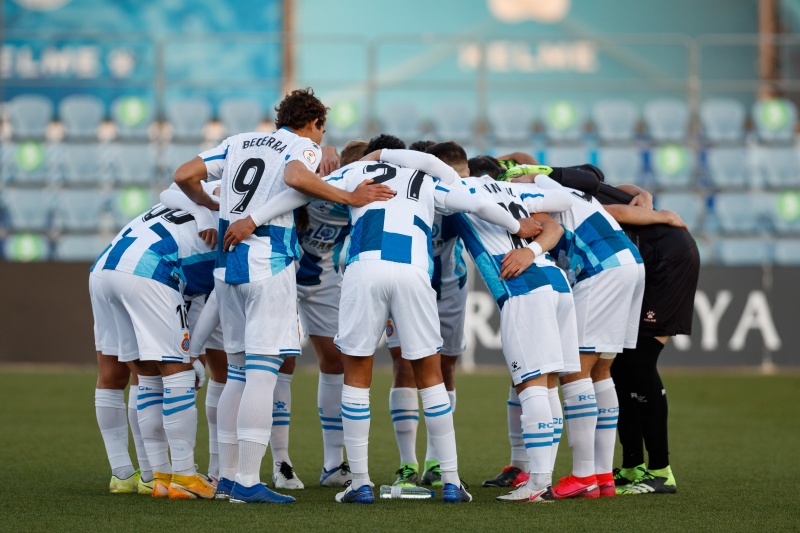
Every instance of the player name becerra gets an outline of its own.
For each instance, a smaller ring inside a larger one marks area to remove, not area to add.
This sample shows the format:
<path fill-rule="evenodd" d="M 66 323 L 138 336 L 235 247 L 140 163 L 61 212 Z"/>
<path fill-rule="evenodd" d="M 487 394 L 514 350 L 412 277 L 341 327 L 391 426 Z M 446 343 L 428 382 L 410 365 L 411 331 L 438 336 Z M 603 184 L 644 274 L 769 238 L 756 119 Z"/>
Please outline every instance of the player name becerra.
<path fill-rule="evenodd" d="M 271 136 L 265 136 L 257 139 L 245 140 L 242 147 L 244 149 L 255 147 L 262 147 L 262 146 L 271 148 L 279 153 L 283 153 L 287 145 Z"/>

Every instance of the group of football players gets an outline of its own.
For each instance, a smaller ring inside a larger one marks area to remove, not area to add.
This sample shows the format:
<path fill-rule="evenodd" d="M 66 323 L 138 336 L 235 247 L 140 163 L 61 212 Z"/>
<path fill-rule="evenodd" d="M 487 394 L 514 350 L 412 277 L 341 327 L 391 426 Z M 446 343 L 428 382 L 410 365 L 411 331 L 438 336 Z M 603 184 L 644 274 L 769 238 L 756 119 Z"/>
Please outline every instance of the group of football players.
<path fill-rule="evenodd" d="M 97 417 L 112 470 L 111 492 L 142 492 L 155 497 L 225 499 L 235 503 L 289 503 L 295 498 L 271 490 L 260 478 L 261 462 L 269 445 L 274 463 L 272 481 L 274 489 L 303 489 L 288 454 L 292 376 L 300 349 L 300 322 L 320 362 L 318 405 L 325 454 L 319 484 L 344 489 L 335 496 L 341 503 L 372 503 L 375 497 L 367 466 L 370 419 L 370 390 L 374 354 L 384 334 L 392 354 L 394 377 L 389 403 L 400 455 L 396 487 L 439 486 L 443 502 L 459 503 L 473 500 L 459 478 L 454 423 L 456 361 L 466 348 L 464 329 L 467 289 L 465 247 L 500 309 L 500 334 L 511 381 L 507 405 L 511 463 L 485 485 L 513 488 L 500 501 L 537 502 L 675 490 L 669 463 L 654 473 L 638 463 L 613 470 L 617 423 L 622 414 L 611 370 L 616 355 L 643 343 L 639 326 L 645 287 L 645 260 L 614 217 L 631 226 L 659 226 L 686 231 L 675 213 L 652 210 L 652 196 L 636 186 L 607 187 L 600 170 L 590 165 L 565 168 L 540 167 L 528 154 L 470 158 L 455 142 L 406 144 L 389 134 L 347 144 L 340 157 L 332 148 L 321 148 L 327 109 L 309 89 L 289 93 L 277 108 L 276 131 L 235 134 L 177 169 L 174 185 L 162 193 L 159 203 L 124 227 L 91 268 L 90 283 L 99 371 L 95 399 Z M 196 391 L 206 380 L 204 359 L 210 370 L 206 403 L 211 455 L 207 476 L 197 472 L 194 452 L 197 428 Z M 552 475 L 563 426 L 567 429 L 573 460 L 571 474 L 553 484 Z M 427 431 L 427 452 L 421 472 L 415 451 L 420 394 Z M 639 458 L 643 436 L 629 439 L 629 462 Z M 135 470 L 128 452 L 128 424 L 133 434 L 139 468 Z M 619 205 L 604 208 L 598 199 L 606 195 Z M 133 377 L 126 409 L 124 389 Z"/>

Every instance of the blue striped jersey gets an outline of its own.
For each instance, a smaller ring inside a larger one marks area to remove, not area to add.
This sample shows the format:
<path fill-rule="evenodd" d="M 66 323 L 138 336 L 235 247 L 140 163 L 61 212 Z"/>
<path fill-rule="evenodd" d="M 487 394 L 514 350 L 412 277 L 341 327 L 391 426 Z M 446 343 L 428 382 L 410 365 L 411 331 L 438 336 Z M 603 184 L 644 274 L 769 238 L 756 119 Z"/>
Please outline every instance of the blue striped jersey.
<path fill-rule="evenodd" d="M 327 278 L 339 278 L 339 263 L 345 240 L 350 232 L 350 223 L 348 207 L 342 205 L 321 200 L 314 200 L 307 205 L 309 220 L 309 227 L 300 237 L 301 256 L 296 276 L 296 280 L 299 285 L 312 286 L 323 284 Z"/>
<path fill-rule="evenodd" d="M 185 212 L 170 209 L 159 203 L 139 218 L 140 222 L 130 225 L 119 234 L 106 256 L 102 269 L 129 273 L 158 281 L 188 296 L 210 293 L 214 286 L 213 272 L 217 251 L 209 249 L 208 245 L 199 237 L 197 226 L 193 216 Z"/>
<path fill-rule="evenodd" d="M 432 229 L 432 238 L 434 269 L 431 283 L 436 292 L 438 299 L 444 298 L 455 292 L 466 284 L 467 278 L 467 270 L 463 255 L 463 242 L 458 235 L 453 215 L 444 216 L 437 213 Z"/>
<path fill-rule="evenodd" d="M 145 215 L 155 209 L 164 208 L 162 204 L 158 204 L 146 212 L 140 215 L 135 218 L 122 228 L 112 241 L 101 253 L 90 268 L 90 272 L 99 271 L 103 270 L 110 251 L 119 241 L 122 237 L 128 234 L 131 230 L 133 228 L 144 223 Z"/>
<path fill-rule="evenodd" d="M 230 223 L 246 217 L 273 197 L 288 188 L 284 181 L 284 168 L 290 162 L 296 160 L 302 162 L 310 171 L 315 172 L 321 156 L 320 148 L 308 138 L 298 136 L 286 127 L 271 133 L 255 132 L 239 134 L 226 139 L 217 147 L 200 154 L 206 165 L 209 179 L 221 178 L 219 236 L 223 236 Z M 289 212 L 273 219 L 267 224 L 260 226 L 247 238 L 228 252 L 223 252 L 221 237 L 214 276 L 230 284 L 248 283 L 273 276 L 292 264 L 300 255 L 293 214 Z"/>
<path fill-rule="evenodd" d="M 624 233 L 618 223 L 605 210 L 599 202 L 587 193 L 564 187 L 546 176 L 536 176 L 536 183 L 547 190 L 559 190 L 568 192 L 574 199 L 572 207 L 568 210 L 554 215 L 564 229 L 564 235 L 550 252 L 557 263 L 565 272 L 570 283 L 574 284 L 613 267 L 635 263 L 642 263 L 642 259 L 636 247 Z"/>
<path fill-rule="evenodd" d="M 472 257 L 480 274 L 501 309 L 509 297 L 524 295 L 544 287 L 561 292 L 570 292 L 570 288 L 548 254 L 542 254 L 536 257 L 533 264 L 517 277 L 506 280 L 499 279 L 502 266 L 501 261 L 506 254 L 514 249 L 526 247 L 530 241 L 511 234 L 503 228 L 485 221 L 472 214 L 454 214 L 455 227 L 467 250 Z M 460 181 L 471 194 L 485 196 L 509 210 L 518 220 L 537 212 L 554 212 L 568 209 L 572 202 L 568 194 L 560 191 L 546 191 L 532 184 L 497 182 L 488 176 L 467 178 Z"/>
<path fill-rule="evenodd" d="M 365 162 L 357 161 L 341 169 L 324 179 L 330 184 L 346 191 L 353 191 L 363 180 L 372 179 L 377 183 L 383 183 L 397 191 L 396 197 L 384 202 L 374 202 L 362 207 L 349 207 L 352 226 L 346 264 L 361 260 L 382 260 L 415 265 L 426 270 L 432 277 L 433 273 L 432 227 L 436 210 L 444 211 L 444 198 L 450 190 L 424 172 L 381 162 Z"/>

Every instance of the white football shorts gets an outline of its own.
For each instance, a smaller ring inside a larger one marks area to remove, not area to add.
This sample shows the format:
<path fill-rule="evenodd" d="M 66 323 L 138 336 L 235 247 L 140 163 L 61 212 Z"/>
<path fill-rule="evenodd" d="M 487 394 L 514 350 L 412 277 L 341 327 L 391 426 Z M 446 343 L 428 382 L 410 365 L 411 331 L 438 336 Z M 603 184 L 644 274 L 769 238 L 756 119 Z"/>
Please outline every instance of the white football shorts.
<path fill-rule="evenodd" d="M 390 315 L 400 333 L 400 340 L 403 347 L 403 358 L 413 360 L 436 354 L 441 349 L 442 341 L 438 326 L 438 316 L 435 291 L 430 284 L 430 277 L 426 271 L 413 265 L 380 260 L 361 260 L 350 264 L 344 274 L 339 319 L 339 330 L 334 342 L 342 353 L 353 356 L 370 356 L 374 354 Z M 410 333 L 403 337 L 403 330 Z"/>
<path fill-rule="evenodd" d="M 632 263 L 611 268 L 575 284 L 573 290 L 577 323 L 579 349 L 581 353 L 588 354 L 608 352 L 613 353 L 621 353 L 627 346 L 635 349 L 644 287 L 644 265 Z"/>
<path fill-rule="evenodd" d="M 116 328 L 119 343 L 118 356 L 121 362 L 136 360 L 185 363 L 189 362 L 190 340 L 185 302 L 179 292 L 157 281 L 128 273 L 106 270 L 102 274 L 102 291 L 108 301 Z"/>
<path fill-rule="evenodd" d="M 297 294 L 294 268 L 285 268 L 276 275 L 252 282 L 235 285 L 216 279 L 215 286 L 223 332 L 225 351 L 230 354 L 244 352 L 249 355 L 267 355 L 296 356 L 300 354 L 299 324 L 297 314 Z"/>
<path fill-rule="evenodd" d="M 341 295 L 342 278 L 338 276 L 323 278 L 322 284 L 311 286 L 297 285 L 298 303 L 298 309 L 304 332 L 307 337 L 311 335 L 334 338 L 338 331 L 339 315 L 339 306 Z"/>
<path fill-rule="evenodd" d="M 205 353 L 205 349 L 224 350 L 224 346 L 221 322 L 219 316 L 219 309 L 215 291 L 212 291 L 207 300 L 205 296 L 199 296 L 188 302 L 188 318 L 192 343 L 191 352 L 193 356 Z"/>
<path fill-rule="evenodd" d="M 103 270 L 91 272 L 89 278 L 89 288 L 90 298 L 94 320 L 94 334 L 96 351 L 100 352 L 105 355 L 114 356 L 118 355 L 119 344 L 117 331 L 110 306 L 102 290 L 102 276 Z"/>

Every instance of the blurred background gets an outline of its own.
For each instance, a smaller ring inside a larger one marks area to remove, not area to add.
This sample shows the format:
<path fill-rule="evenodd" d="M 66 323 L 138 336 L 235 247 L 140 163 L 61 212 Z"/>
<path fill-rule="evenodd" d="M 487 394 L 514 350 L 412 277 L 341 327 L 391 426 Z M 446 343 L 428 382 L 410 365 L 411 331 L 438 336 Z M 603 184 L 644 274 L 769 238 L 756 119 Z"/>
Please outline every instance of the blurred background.
<path fill-rule="evenodd" d="M 5 0 L 2 4 L 2 46 L 0 64 L 0 361 L 93 361 L 86 269 L 122 226 L 154 203 L 177 166 L 231 134 L 254 130 L 271 131 L 275 104 L 291 88 L 311 86 L 331 109 L 324 143 L 341 147 L 348 140 L 387 131 L 408 141 L 457 139 L 473 155 L 525 151 L 553 167 L 590 162 L 601 167 L 610 183 L 636 183 L 654 192 L 657 208 L 678 211 L 696 236 L 704 265 L 697 297 L 694 336 L 675 340 L 663 362 L 680 366 L 753 366 L 767 372 L 800 363 L 788 339 L 800 323 L 794 304 L 800 297 L 800 152 L 796 146 L 797 100 L 800 95 L 800 0 L 671 0 L 667 2 L 624 0 L 488 0 L 373 2 L 362 0 Z M 502 363 L 494 302 L 473 274 L 467 330 L 471 348 L 463 364 Z M 44 348 L 30 341 L 46 337 Z"/>

